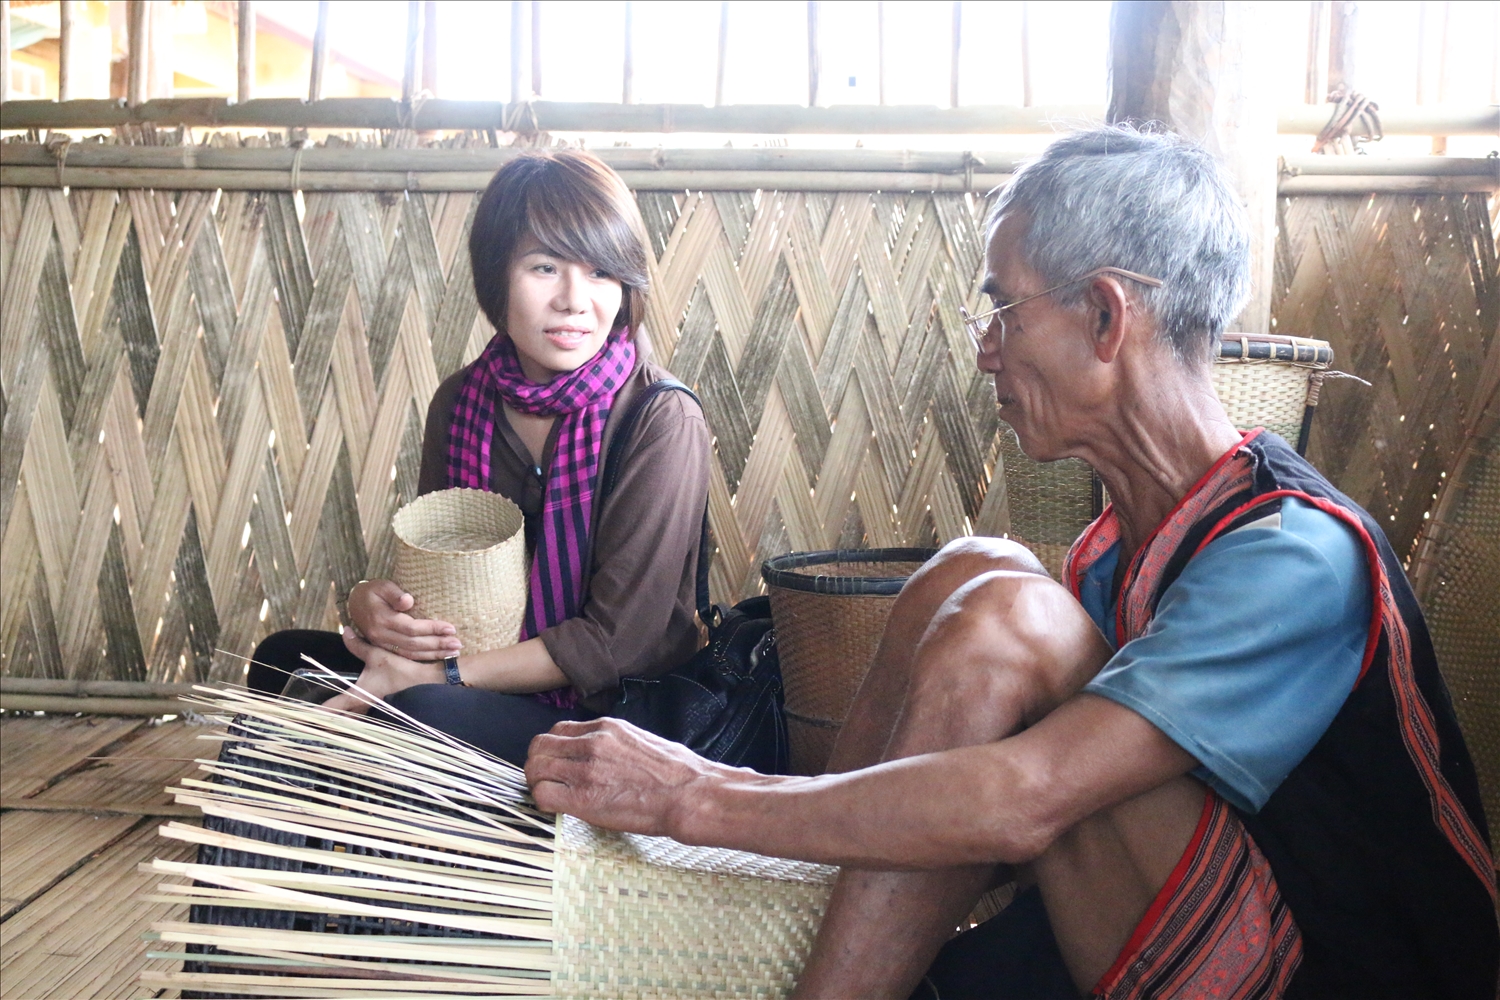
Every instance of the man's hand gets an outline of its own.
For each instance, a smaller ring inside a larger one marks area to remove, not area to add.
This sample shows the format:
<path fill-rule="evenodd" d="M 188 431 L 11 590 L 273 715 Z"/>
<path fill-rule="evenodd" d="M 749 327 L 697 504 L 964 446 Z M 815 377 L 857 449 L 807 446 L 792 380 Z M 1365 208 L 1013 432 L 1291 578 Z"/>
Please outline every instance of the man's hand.
<path fill-rule="evenodd" d="M 440 660 L 457 653 L 462 647 L 453 625 L 443 621 L 413 618 L 408 613 L 414 606 L 414 598 L 390 580 L 369 580 L 356 585 L 350 593 L 347 604 L 351 621 L 365 639 L 374 646 L 410 660 L 423 661 Z"/>
<path fill-rule="evenodd" d="M 351 629 L 345 629 L 342 635 L 347 649 L 366 664 L 358 680 L 359 686 L 371 695 L 384 699 L 401 690 L 418 684 L 441 683 L 445 680 L 441 666 L 430 662 L 420 662 L 405 658 L 381 649 L 366 641 Z M 361 713 L 368 710 L 368 704 L 351 693 L 345 692 L 336 695 L 323 703 L 323 707 L 334 710 Z"/>
<path fill-rule="evenodd" d="M 742 773 L 699 757 L 687 748 L 612 717 L 583 722 L 562 722 L 532 740 L 526 765 L 527 779 L 539 807 L 547 811 L 567 813 L 604 828 L 651 835 L 681 837 L 683 815 L 691 806 L 701 803 L 703 791 L 722 773 Z"/>

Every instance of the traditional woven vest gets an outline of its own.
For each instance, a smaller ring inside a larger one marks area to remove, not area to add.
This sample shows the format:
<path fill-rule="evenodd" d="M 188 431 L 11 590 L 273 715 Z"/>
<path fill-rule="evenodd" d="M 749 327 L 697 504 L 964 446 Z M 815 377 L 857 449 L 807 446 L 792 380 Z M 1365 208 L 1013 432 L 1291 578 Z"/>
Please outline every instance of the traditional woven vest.
<path fill-rule="evenodd" d="M 1244 813 L 1210 792 L 1195 838 L 1112 968 L 1095 988 L 1099 996 L 1443 997 L 1494 1000 L 1500 966 L 1500 939 L 1495 910 L 1495 875 L 1475 772 L 1439 671 L 1425 623 L 1400 562 L 1376 522 L 1274 434 L 1255 431 L 1217 462 L 1139 549 L 1128 567 L 1120 592 L 1116 636 L 1119 646 L 1144 633 L 1161 598 L 1192 558 L 1218 536 L 1278 510 L 1283 497 L 1295 497 L 1338 518 L 1362 539 L 1372 580 L 1373 614 L 1359 680 L 1321 739 L 1256 814 Z M 1085 572 L 1120 538 L 1114 513 L 1108 509 L 1073 545 L 1064 574 L 1076 597 Z"/>

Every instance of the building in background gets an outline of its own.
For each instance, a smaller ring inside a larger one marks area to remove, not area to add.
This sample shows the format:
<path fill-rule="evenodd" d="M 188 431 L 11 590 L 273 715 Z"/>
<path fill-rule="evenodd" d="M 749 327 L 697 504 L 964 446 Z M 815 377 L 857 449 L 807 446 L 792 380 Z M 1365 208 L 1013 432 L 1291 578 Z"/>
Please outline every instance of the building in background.
<path fill-rule="evenodd" d="M 148 97 L 233 97 L 236 91 L 237 4 L 229 0 L 149 0 L 149 21 L 155 65 L 164 69 L 148 81 Z M 125 0 L 74 0 L 74 43 L 70 86 L 72 98 L 122 98 L 126 96 L 127 17 Z M 61 5 L 55 0 L 5 0 L 11 9 L 11 53 L 8 98 L 57 99 Z M 261 8 L 256 17 L 255 97 L 307 97 L 313 39 Z M 401 81 L 350 57 L 330 43 L 322 90 L 326 97 L 399 96 Z"/>

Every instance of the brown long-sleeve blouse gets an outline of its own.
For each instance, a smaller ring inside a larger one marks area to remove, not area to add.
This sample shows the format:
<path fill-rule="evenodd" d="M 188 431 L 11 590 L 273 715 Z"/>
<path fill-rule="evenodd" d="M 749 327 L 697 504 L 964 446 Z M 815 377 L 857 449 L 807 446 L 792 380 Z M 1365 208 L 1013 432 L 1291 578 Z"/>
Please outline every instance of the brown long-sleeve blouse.
<path fill-rule="evenodd" d="M 696 651 L 698 640 L 695 585 L 702 519 L 707 496 L 710 437 L 700 406 L 683 392 L 660 393 L 642 414 L 621 456 L 622 468 L 613 494 L 593 510 L 593 565 L 582 613 L 539 634 L 551 657 L 576 688 L 586 696 L 614 689 L 622 676 L 658 676 L 680 665 Z M 547 471 L 550 467 L 561 421 L 554 424 L 539 466 L 501 411 L 491 458 L 491 489 L 516 503 L 524 515 L 528 555 L 535 550 Z M 457 392 L 469 369 L 464 367 L 441 383 L 427 411 L 418 493 L 446 488 L 448 433 Z M 606 456 L 619 420 L 645 385 L 671 374 L 650 362 L 640 362 L 616 397 L 604 431 L 603 452 Z"/>

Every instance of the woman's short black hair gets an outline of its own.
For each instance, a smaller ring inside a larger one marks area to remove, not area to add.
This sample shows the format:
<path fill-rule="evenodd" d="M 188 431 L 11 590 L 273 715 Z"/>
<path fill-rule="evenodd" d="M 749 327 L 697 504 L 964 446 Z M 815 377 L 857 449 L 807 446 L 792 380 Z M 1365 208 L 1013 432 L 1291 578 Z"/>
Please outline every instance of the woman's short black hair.
<path fill-rule="evenodd" d="M 526 234 L 532 235 L 546 252 L 561 259 L 591 264 L 621 282 L 624 294 L 613 328 L 630 325 L 633 334 L 644 318 L 646 296 L 649 292 L 649 262 L 646 231 L 637 204 L 621 178 L 595 156 L 578 149 L 528 151 L 501 168 L 488 185 L 476 210 L 469 241 L 475 291 L 480 307 L 497 330 L 504 333 L 508 306 L 510 264 L 516 248 Z"/>

